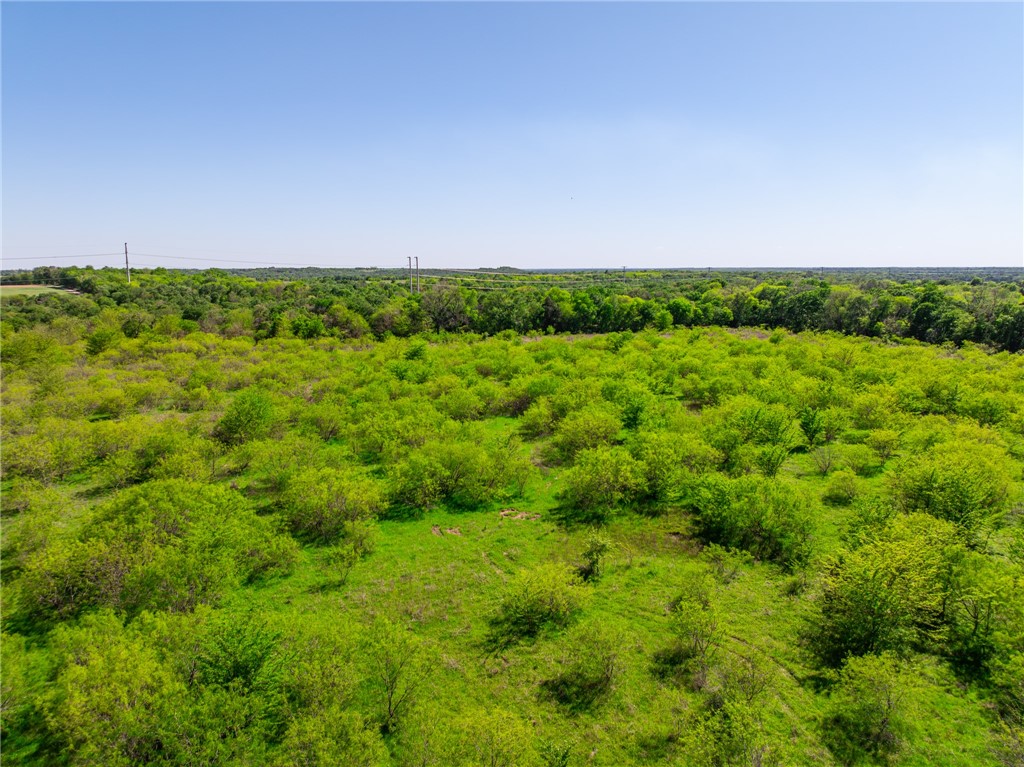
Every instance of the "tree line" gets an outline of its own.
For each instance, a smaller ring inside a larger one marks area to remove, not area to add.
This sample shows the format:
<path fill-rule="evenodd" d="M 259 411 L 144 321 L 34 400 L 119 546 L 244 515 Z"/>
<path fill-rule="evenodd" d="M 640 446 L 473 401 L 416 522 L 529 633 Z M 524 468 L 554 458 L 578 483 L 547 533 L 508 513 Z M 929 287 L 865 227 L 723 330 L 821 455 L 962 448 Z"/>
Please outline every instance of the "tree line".
<path fill-rule="evenodd" d="M 627 281 L 601 274 L 512 274 L 499 278 L 459 275 L 427 276 L 420 291 L 410 290 L 402 276 L 360 271 L 303 270 L 303 279 L 292 279 L 295 270 L 203 271 L 137 270 L 130 286 L 121 270 L 44 267 L 22 273 L 4 273 L 5 283 L 27 279 L 72 289 L 78 293 L 13 296 L 5 300 L 4 321 L 12 330 L 65 317 L 89 318 L 108 308 L 121 312 L 120 332 L 129 338 L 154 327 L 185 333 L 198 329 L 231 337 L 247 335 L 259 340 L 276 337 L 406 337 L 425 332 L 496 334 L 601 333 L 702 326 L 785 328 L 792 331 L 815 330 L 890 339 L 914 339 L 930 343 L 974 343 L 1012 352 L 1024 349 L 1024 280 L 893 280 L 871 273 L 857 280 L 843 274 L 826 278 L 797 273 L 631 273 Z"/>

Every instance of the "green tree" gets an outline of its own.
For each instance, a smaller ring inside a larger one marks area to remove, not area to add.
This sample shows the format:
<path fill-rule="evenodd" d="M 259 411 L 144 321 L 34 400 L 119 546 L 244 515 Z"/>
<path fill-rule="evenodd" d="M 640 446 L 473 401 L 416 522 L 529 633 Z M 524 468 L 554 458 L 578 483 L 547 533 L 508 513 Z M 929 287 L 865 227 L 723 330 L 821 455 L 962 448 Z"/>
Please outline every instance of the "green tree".
<path fill-rule="evenodd" d="M 383 617 L 376 620 L 370 629 L 363 650 L 363 655 L 369 671 L 369 680 L 377 700 L 377 716 L 382 733 L 389 733 L 395 728 L 405 711 L 412 703 L 417 690 L 423 681 L 426 671 L 424 648 L 421 640 L 406 627 Z"/>
<path fill-rule="evenodd" d="M 968 545 L 978 546 L 988 531 L 999 522 L 1008 507 L 1010 496 L 1009 480 L 1012 470 L 1003 451 L 992 445 L 980 443 L 963 443 L 958 441 L 939 444 L 926 453 L 908 457 L 892 474 L 891 487 L 896 504 L 905 512 L 924 512 L 955 524 Z"/>
<path fill-rule="evenodd" d="M 873 763 L 886 764 L 898 754 L 906 739 L 907 724 L 910 718 L 907 695 L 910 679 L 902 670 L 899 661 L 892 655 L 884 654 L 880 656 L 852 657 L 845 663 L 832 690 L 822 723 L 823 739 L 841 764 L 859 764 L 865 759 Z"/>
<path fill-rule="evenodd" d="M 214 432 L 219 439 L 228 444 L 234 445 L 267 437 L 275 425 L 276 417 L 273 401 L 266 393 L 256 388 L 248 388 L 238 393 L 223 416 L 218 422 Z"/>
<path fill-rule="evenodd" d="M 953 525 L 922 514 L 898 515 L 867 542 L 847 554 L 826 560 L 817 607 L 808 627 L 809 646 L 823 663 L 837 668 L 847 657 L 886 652 L 904 653 L 915 647 L 929 647 L 938 639 L 942 626 L 942 611 L 948 589 L 949 564 L 958 549 Z"/>

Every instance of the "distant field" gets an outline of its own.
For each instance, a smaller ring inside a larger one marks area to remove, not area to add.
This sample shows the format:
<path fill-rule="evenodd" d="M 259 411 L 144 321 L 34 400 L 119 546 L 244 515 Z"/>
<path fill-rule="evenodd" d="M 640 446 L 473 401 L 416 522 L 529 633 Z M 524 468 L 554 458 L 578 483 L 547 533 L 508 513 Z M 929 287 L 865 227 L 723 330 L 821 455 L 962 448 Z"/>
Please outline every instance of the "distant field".
<path fill-rule="evenodd" d="M 0 297 L 8 297 L 18 295 L 37 295 L 43 293 L 56 292 L 60 292 L 59 289 L 47 286 L 39 285 L 0 285 Z"/>

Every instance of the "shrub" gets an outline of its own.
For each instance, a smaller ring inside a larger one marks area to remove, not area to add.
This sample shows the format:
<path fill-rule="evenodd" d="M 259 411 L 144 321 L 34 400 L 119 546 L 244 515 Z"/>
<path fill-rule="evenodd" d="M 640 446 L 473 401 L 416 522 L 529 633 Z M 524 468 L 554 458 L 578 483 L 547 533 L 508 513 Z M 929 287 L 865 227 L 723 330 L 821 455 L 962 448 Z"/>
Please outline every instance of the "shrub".
<path fill-rule="evenodd" d="M 707 475 L 694 485 L 690 501 L 698 516 L 697 525 L 700 536 L 706 541 L 745 550 L 758 559 L 775 562 L 786 567 L 794 567 L 807 561 L 811 551 L 812 523 L 807 501 L 787 483 L 754 476 L 728 479 L 718 475 Z"/>
<path fill-rule="evenodd" d="M 867 446 L 862 444 L 852 444 L 846 446 L 842 455 L 842 461 L 845 467 L 849 469 L 859 476 L 869 476 L 875 468 L 875 452 Z"/>
<path fill-rule="evenodd" d="M 622 427 L 622 423 L 614 413 L 602 406 L 590 406 L 581 410 L 570 413 L 558 424 L 553 437 L 553 446 L 562 460 L 571 461 L 579 452 L 607 444 L 612 440 Z"/>
<path fill-rule="evenodd" d="M 837 668 L 847 656 L 889 651 L 903 653 L 916 646 L 926 647 L 935 641 L 941 625 L 941 613 L 947 590 L 946 573 L 957 550 L 955 529 L 949 524 L 922 514 L 898 515 L 860 547 L 840 558 L 831 559 L 825 563 L 817 609 L 810 619 L 806 634 L 810 648 L 824 664 Z"/>
<path fill-rule="evenodd" d="M 690 672 L 698 686 L 702 686 L 706 672 L 722 638 L 719 612 L 713 600 L 713 586 L 704 578 L 699 578 L 690 582 L 678 597 L 673 601 L 670 622 L 671 644 L 655 656 L 655 669 L 664 675 L 681 671 Z"/>
<path fill-rule="evenodd" d="M 264 392 L 255 388 L 249 388 L 239 392 L 215 428 L 215 436 L 222 441 L 232 445 L 265 438 L 269 435 L 275 423 L 275 411 L 271 398 Z"/>
<path fill-rule="evenodd" d="M 520 571 L 508 585 L 495 615 L 491 621 L 491 633 L 488 641 L 492 646 L 501 647 L 526 638 L 534 637 L 546 628 L 564 628 L 582 605 L 582 587 L 578 577 L 570 566 L 555 564 L 546 564 L 533 569 Z"/>
<path fill-rule="evenodd" d="M 907 459 L 895 471 L 891 484 L 894 499 L 902 511 L 909 512 L 924 512 L 955 524 L 969 545 L 977 545 L 987 529 L 997 524 L 1009 505 L 1011 466 L 1003 451 L 992 445 L 977 443 L 967 445 L 958 442 L 938 444 L 930 452 Z"/>
<path fill-rule="evenodd" d="M 302 537 L 316 541 L 329 541 L 344 535 L 347 527 L 353 523 L 376 518 L 384 509 L 384 492 L 376 481 L 334 469 L 308 469 L 293 477 L 289 482 L 281 500 L 285 517 L 293 532 Z"/>
<path fill-rule="evenodd" d="M 87 606 L 106 606 L 133 613 L 145 609 L 191 610 L 200 604 L 215 602 L 230 589 L 263 574 L 289 570 L 298 554 L 294 542 L 275 534 L 269 522 L 257 516 L 241 495 L 221 487 L 172 480 L 147 483 L 125 490 L 100 507 L 78 540 L 58 540 L 27 560 L 21 588 L 22 609 L 31 618 L 42 620 L 68 618 Z"/>
<path fill-rule="evenodd" d="M 840 762 L 844 764 L 859 764 L 865 757 L 872 761 L 887 762 L 896 756 L 902 746 L 907 715 L 906 697 L 909 678 L 901 670 L 899 663 L 892 654 L 849 659 L 839 674 L 822 721 L 823 739 Z"/>
<path fill-rule="evenodd" d="M 891 430 L 879 429 L 871 432 L 865 440 L 865 444 L 872 450 L 873 450 L 879 461 L 883 463 L 893 456 L 900 447 L 901 438 L 898 432 Z"/>
<path fill-rule="evenodd" d="M 588 517 L 600 517 L 604 512 L 637 501 L 645 488 L 644 465 L 634 459 L 625 448 L 604 446 L 579 453 L 575 466 L 565 471 L 563 477 L 565 487 L 562 494 L 562 501 L 569 508 L 581 512 Z"/>
<path fill-rule="evenodd" d="M 587 546 L 583 553 L 583 563 L 577 567 L 577 572 L 582 580 L 588 582 L 600 578 L 602 559 L 612 546 L 612 542 L 593 531 L 587 540 Z"/>
<path fill-rule="evenodd" d="M 837 454 L 835 448 L 831 445 L 824 445 L 818 447 L 811 451 L 811 457 L 819 473 L 824 476 L 830 472 L 837 462 Z"/>
<path fill-rule="evenodd" d="M 859 491 L 857 477 L 851 470 L 843 469 L 835 473 L 829 482 L 823 495 L 823 500 L 827 503 L 838 505 L 849 505 L 857 496 Z"/>

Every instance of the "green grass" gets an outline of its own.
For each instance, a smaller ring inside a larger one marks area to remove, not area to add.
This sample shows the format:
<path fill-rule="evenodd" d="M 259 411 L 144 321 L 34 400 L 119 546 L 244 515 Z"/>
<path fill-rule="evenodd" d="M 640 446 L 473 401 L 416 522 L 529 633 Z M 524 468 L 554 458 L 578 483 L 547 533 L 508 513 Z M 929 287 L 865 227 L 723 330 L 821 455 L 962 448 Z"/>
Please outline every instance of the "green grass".
<path fill-rule="evenodd" d="M 0 285 L 0 298 L 23 295 L 27 296 L 31 296 L 49 293 L 55 293 L 64 292 L 59 289 L 47 286 L 31 285 Z"/>

